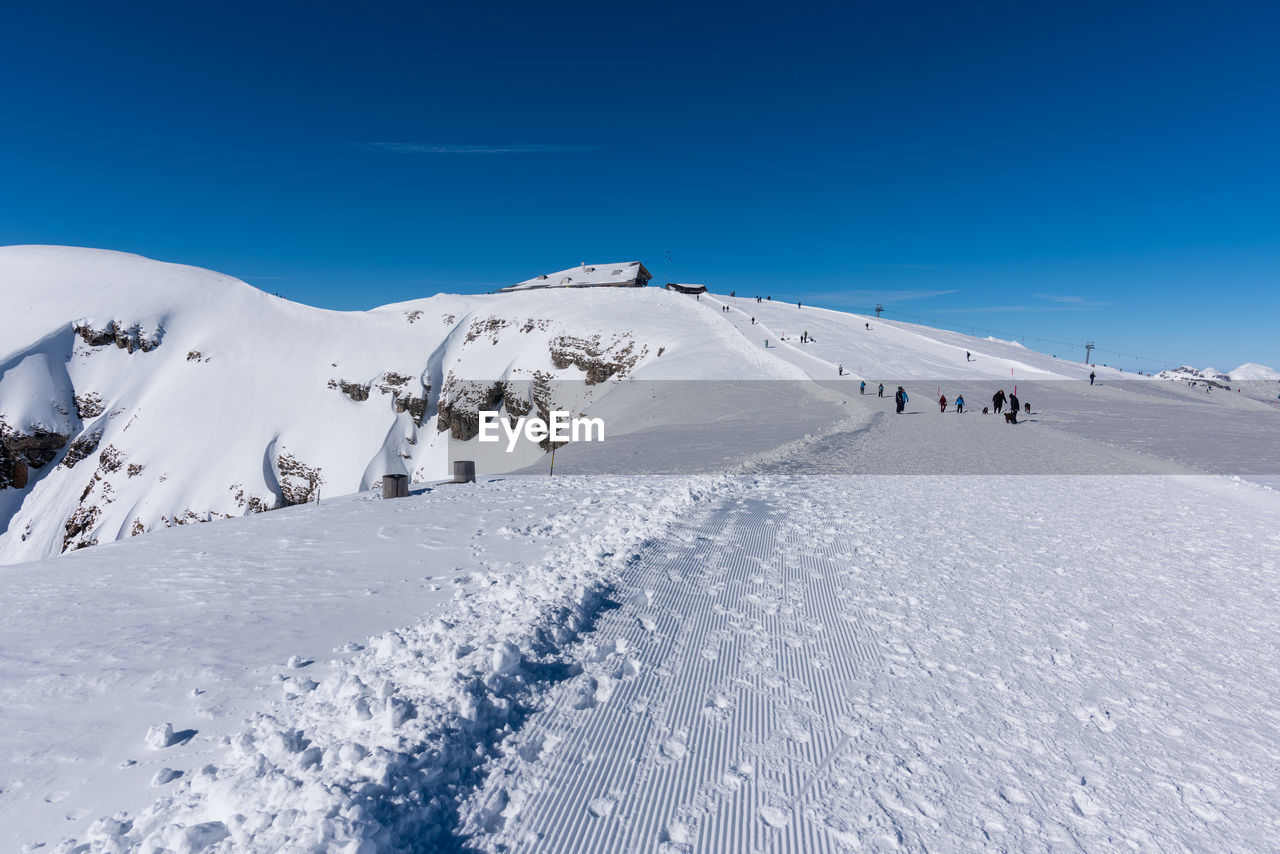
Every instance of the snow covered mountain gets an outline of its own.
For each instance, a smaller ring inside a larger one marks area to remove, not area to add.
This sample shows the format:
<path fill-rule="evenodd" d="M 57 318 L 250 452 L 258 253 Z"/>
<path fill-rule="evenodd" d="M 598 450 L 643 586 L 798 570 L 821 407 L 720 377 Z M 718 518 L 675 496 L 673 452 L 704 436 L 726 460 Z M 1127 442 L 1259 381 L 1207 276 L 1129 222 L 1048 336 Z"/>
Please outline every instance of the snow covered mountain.
<path fill-rule="evenodd" d="M 448 477 L 450 459 L 476 459 L 483 474 L 541 467 L 546 446 L 524 445 L 514 455 L 476 442 L 478 409 L 501 409 L 512 417 L 555 409 L 608 417 L 608 449 L 568 449 L 556 466 L 567 472 L 663 471 L 663 462 L 722 471 L 750 456 L 825 429 L 849 413 L 844 403 L 857 382 L 921 385 L 980 400 L 1002 385 L 1086 380 L 1092 368 L 1005 342 L 854 314 L 752 298 L 692 297 L 653 288 L 551 288 L 492 295 L 440 295 L 361 312 L 328 311 L 288 302 L 220 273 L 110 251 L 46 246 L 0 247 L 0 290 L 18 322 L 0 327 L 0 564 L 32 560 L 165 527 L 250 514 L 368 489 L 386 474 L 406 474 L 415 482 Z M 1100 382 L 1148 379 L 1097 367 Z"/>
<path fill-rule="evenodd" d="M 509 412 L 605 400 L 622 378 L 671 379 L 689 376 L 802 380 L 803 373 L 749 346 L 733 329 L 658 289 L 543 291 L 493 296 L 439 296 L 364 312 L 333 312 L 287 302 L 225 275 L 116 252 L 48 246 L 0 248 L 0 290 L 16 322 L 0 330 L 0 563 L 33 559 L 166 526 L 234 516 L 358 491 L 398 472 L 418 481 L 445 476 L 449 443 L 474 437 L 477 407 L 500 405 Z M 553 399 L 555 382 L 576 389 L 573 401 Z"/>
<path fill-rule="evenodd" d="M 1156 378 L 1161 379 L 1200 384 L 1223 389 L 1229 389 L 1233 378 L 1230 374 L 1223 373 L 1214 368 L 1198 369 L 1184 365 L 1175 369 L 1163 371 L 1157 374 Z"/>
<path fill-rule="evenodd" d="M 1247 363 L 1227 373 L 1221 372 L 1214 368 L 1197 369 L 1189 366 L 1183 366 L 1157 374 L 1157 378 L 1188 382 L 1197 382 L 1215 387 L 1228 388 L 1231 383 L 1270 381 L 1280 380 L 1280 371 L 1255 363 Z"/>
<path fill-rule="evenodd" d="M 1254 363 L 1247 363 L 1236 368 L 1229 373 L 1232 379 L 1238 382 L 1247 381 L 1280 381 L 1280 371 L 1267 366 Z"/>

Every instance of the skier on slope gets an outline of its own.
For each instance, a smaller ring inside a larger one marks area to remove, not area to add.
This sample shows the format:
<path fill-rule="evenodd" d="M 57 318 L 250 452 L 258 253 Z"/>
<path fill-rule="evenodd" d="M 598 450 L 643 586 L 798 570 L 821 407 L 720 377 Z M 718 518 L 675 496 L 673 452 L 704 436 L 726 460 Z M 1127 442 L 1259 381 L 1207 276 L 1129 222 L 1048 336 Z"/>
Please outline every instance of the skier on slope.
<path fill-rule="evenodd" d="M 959 395 L 955 400 L 955 404 L 957 413 L 962 413 L 965 404 L 964 400 L 963 395 Z"/>
<path fill-rule="evenodd" d="M 947 403 L 947 399 L 944 393 L 939 399 L 938 402 L 940 406 L 940 412 L 945 413 Z"/>
<path fill-rule="evenodd" d="M 993 407 L 995 413 L 997 414 L 1001 413 L 1005 400 L 1005 393 L 1002 388 L 992 397 Z"/>
<path fill-rule="evenodd" d="M 902 386 L 898 386 L 895 395 L 896 413 L 900 414 L 904 412 L 905 406 L 909 399 L 907 394 Z"/>

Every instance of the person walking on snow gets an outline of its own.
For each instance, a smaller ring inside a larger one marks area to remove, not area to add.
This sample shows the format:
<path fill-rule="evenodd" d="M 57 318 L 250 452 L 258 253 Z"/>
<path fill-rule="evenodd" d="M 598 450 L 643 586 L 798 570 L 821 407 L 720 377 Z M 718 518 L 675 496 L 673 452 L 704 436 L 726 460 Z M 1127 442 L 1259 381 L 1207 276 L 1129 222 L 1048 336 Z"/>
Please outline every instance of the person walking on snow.
<path fill-rule="evenodd" d="M 865 381 L 861 381 L 860 384 L 860 394 L 865 394 L 866 386 L 866 385 Z"/>
<path fill-rule="evenodd" d="M 944 393 L 939 399 L 940 412 L 945 413 L 947 403 L 947 399 Z"/>
<path fill-rule="evenodd" d="M 1011 411 L 1016 415 L 1020 410 L 1020 402 L 1016 393 L 1010 395 L 1009 400 Z"/>
<path fill-rule="evenodd" d="M 971 361 L 971 356 L 970 352 L 966 351 L 966 360 L 967 362 Z"/>
<path fill-rule="evenodd" d="M 955 403 L 957 413 L 963 413 L 964 404 L 964 399 L 962 395 L 961 395 L 956 398 Z"/>
<path fill-rule="evenodd" d="M 1002 388 L 992 398 L 994 412 L 997 414 L 1001 413 L 1005 400 L 1005 394 Z"/>
<path fill-rule="evenodd" d="M 895 394 L 896 412 L 898 414 L 902 414 L 904 410 L 905 406 L 909 399 L 907 394 L 902 386 L 898 386 L 897 390 Z"/>
<path fill-rule="evenodd" d="M 838 366 L 838 376 L 843 376 L 843 368 L 842 364 Z"/>
<path fill-rule="evenodd" d="M 1094 383 L 1096 376 L 1096 372 L 1091 372 L 1089 376 L 1090 386 L 1094 385 Z"/>
<path fill-rule="evenodd" d="M 883 383 L 880 383 L 878 387 L 878 397 L 883 397 L 884 387 Z"/>
<path fill-rule="evenodd" d="M 867 330 L 870 330 L 869 322 L 864 324 Z"/>

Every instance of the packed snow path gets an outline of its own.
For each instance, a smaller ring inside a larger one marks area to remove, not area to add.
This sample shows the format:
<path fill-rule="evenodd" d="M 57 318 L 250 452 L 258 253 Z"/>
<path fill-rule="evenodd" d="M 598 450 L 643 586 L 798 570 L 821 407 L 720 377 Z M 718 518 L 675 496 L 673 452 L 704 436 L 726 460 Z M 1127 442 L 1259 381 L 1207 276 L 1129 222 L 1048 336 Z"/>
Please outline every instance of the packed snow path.
<path fill-rule="evenodd" d="M 1082 477 L 767 477 L 733 490 L 649 548 L 623 579 L 619 607 L 605 614 L 581 651 L 585 672 L 555 688 L 544 710 L 528 721 L 467 807 L 466 843 L 487 850 L 558 851 L 814 851 L 871 848 L 1040 850 L 1062 848 L 1273 850 L 1280 844 L 1275 769 L 1280 762 L 1280 722 L 1270 696 L 1280 674 L 1275 496 L 1256 487 L 1210 478 Z"/>
<path fill-rule="evenodd" d="M 720 850 L 755 850 L 768 842 L 775 826 L 789 845 L 815 850 L 820 840 L 810 829 L 788 820 L 791 802 L 824 795 L 811 785 L 827 759 L 848 739 L 847 724 L 855 714 L 855 685 L 884 666 L 863 612 L 850 604 L 838 563 L 795 542 L 783 522 L 784 509 L 772 508 L 758 497 L 726 500 L 673 529 L 668 539 L 649 548 L 628 582 L 633 589 L 625 606 L 604 616 L 590 658 L 603 658 L 557 698 L 511 768 L 491 778 L 487 798 L 476 814 L 483 829 L 527 850 L 648 850 L 658 841 L 691 842 L 691 828 L 701 824 L 701 836 Z M 509 829 L 502 813 L 511 802 L 508 785 L 531 803 L 523 818 L 517 812 Z M 749 819 L 759 803 L 766 823 Z M 541 752 L 552 752 L 555 761 L 543 766 Z"/>

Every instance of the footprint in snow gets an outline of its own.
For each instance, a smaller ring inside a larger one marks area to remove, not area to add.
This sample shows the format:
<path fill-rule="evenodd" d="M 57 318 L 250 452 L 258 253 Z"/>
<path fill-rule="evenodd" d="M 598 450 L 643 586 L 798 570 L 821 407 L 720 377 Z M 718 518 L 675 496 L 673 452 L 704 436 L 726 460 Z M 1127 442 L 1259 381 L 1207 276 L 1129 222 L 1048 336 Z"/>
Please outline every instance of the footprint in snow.
<path fill-rule="evenodd" d="M 687 756 L 688 752 L 688 747 L 684 742 L 676 738 L 669 738 L 662 742 L 659 749 L 661 758 L 668 764 L 678 762 Z"/>
<path fill-rule="evenodd" d="M 610 798 L 606 797 L 599 797 L 591 800 L 588 805 L 588 810 L 591 815 L 598 818 L 605 817 L 611 814 L 616 803 Z"/>
<path fill-rule="evenodd" d="M 1072 793 L 1072 799 L 1075 811 L 1080 815 L 1086 817 L 1092 817 L 1098 815 L 1101 811 L 1101 805 L 1090 795 L 1083 789 L 1078 789 Z"/>
<path fill-rule="evenodd" d="M 68 797 L 69 793 L 68 791 L 55 791 L 46 795 L 44 799 L 46 803 L 56 803 L 61 801 Z"/>
<path fill-rule="evenodd" d="M 1015 786 L 1007 785 L 1000 790 L 1000 797 L 1008 803 L 1016 805 L 1023 805 L 1028 803 L 1028 797 L 1022 790 Z"/>
<path fill-rule="evenodd" d="M 767 805 L 760 808 L 759 813 L 761 819 L 768 825 L 773 828 L 784 828 L 789 822 L 790 815 L 788 811 L 776 806 Z"/>

